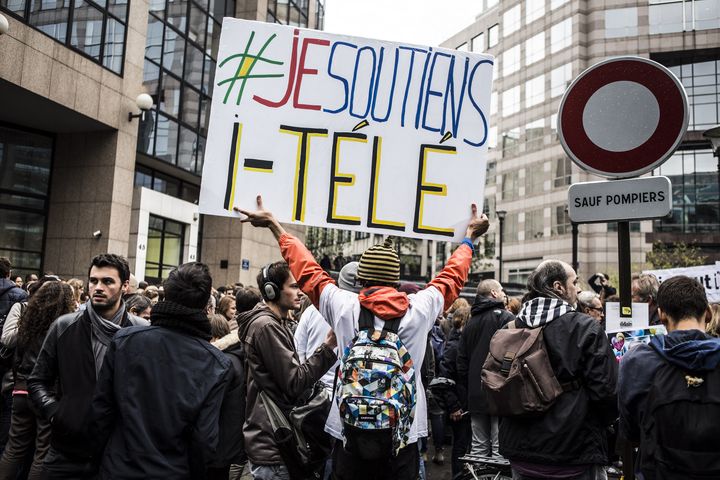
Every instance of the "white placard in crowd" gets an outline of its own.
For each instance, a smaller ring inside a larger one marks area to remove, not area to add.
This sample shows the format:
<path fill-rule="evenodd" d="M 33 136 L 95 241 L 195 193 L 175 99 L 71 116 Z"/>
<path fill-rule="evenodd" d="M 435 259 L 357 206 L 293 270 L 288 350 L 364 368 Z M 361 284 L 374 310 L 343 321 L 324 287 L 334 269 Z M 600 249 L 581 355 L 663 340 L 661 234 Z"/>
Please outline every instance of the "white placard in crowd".
<path fill-rule="evenodd" d="M 233 206 L 254 210 L 256 195 L 262 194 L 265 207 L 273 211 L 280 221 L 419 238 L 459 241 L 464 235 L 472 202 L 482 207 L 488 140 L 493 56 L 372 40 L 272 24 L 225 18 L 220 41 L 199 205 L 201 213 L 234 217 Z"/>
<path fill-rule="evenodd" d="M 642 272 L 655 275 L 660 283 L 669 278 L 680 275 L 684 275 L 696 279 L 705 289 L 707 296 L 709 302 L 714 303 L 720 302 L 720 262 L 712 265 L 667 269 L 647 270 Z"/>
<path fill-rule="evenodd" d="M 632 318 L 620 318 L 620 302 L 606 302 L 605 309 L 606 332 L 610 333 L 622 331 L 631 331 L 645 329 L 649 327 L 649 309 L 647 303 L 632 303 Z"/>

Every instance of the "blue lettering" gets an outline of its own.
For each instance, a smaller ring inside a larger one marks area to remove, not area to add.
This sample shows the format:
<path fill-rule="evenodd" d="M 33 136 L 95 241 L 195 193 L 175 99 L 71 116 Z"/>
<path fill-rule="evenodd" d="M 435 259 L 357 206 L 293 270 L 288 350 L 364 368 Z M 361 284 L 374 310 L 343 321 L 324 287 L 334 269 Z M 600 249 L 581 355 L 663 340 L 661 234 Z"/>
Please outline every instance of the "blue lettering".
<path fill-rule="evenodd" d="M 376 117 L 376 104 L 381 77 L 385 48 L 381 46 L 380 53 L 380 57 L 378 67 L 377 77 L 375 81 L 375 85 L 373 94 L 371 116 L 374 121 L 381 122 L 387 121 L 391 113 L 392 106 L 396 81 L 399 58 L 399 49 L 395 48 L 395 57 L 392 78 L 388 103 L 386 114 L 383 118 Z"/>
<path fill-rule="evenodd" d="M 469 84 L 468 91 L 468 96 L 472 104 L 477 112 L 479 113 L 483 123 L 484 134 L 482 140 L 476 143 L 467 139 L 462 140 L 468 144 L 475 147 L 479 147 L 483 145 L 487 140 L 488 132 L 487 121 L 484 114 L 482 110 L 473 97 L 471 88 L 473 83 L 473 79 L 476 72 L 479 66 L 486 64 L 492 66 L 493 62 L 490 60 L 482 60 L 475 65 L 472 70 L 470 74 Z"/>
<path fill-rule="evenodd" d="M 327 71 L 329 76 L 335 79 L 340 81 L 343 85 L 345 98 L 344 102 L 342 106 L 334 110 L 326 108 L 322 111 L 335 114 L 340 112 L 346 109 L 348 105 L 348 89 L 349 85 L 347 79 L 339 75 L 334 74 L 332 71 L 332 65 L 335 53 L 336 48 L 339 46 L 345 46 L 357 49 L 357 45 L 352 44 L 345 42 L 335 42 L 332 47 L 329 58 L 328 63 Z"/>
<path fill-rule="evenodd" d="M 364 118 L 368 115 L 371 105 L 372 96 L 376 65 L 376 55 L 372 47 L 367 46 L 359 49 L 356 56 L 353 78 L 353 83 L 351 91 L 350 106 L 350 115 L 359 118 Z M 368 89 L 368 95 L 364 113 L 360 115 L 354 112 L 354 102 L 357 80 L 358 69 L 362 54 L 365 51 L 371 52 L 372 58 L 372 71 L 369 76 L 370 82 Z"/>

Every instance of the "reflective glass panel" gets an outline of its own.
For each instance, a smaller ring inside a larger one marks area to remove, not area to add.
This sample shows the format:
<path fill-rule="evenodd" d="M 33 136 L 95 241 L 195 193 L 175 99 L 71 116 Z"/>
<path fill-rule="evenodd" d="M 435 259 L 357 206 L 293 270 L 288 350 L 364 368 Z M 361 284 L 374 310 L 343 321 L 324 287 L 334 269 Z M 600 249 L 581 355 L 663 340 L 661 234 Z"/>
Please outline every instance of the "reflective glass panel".
<path fill-rule="evenodd" d="M 125 31 L 125 26 L 119 22 L 113 19 L 109 19 L 106 25 L 105 45 L 104 54 L 103 65 L 119 74 L 122 70 Z"/>
<path fill-rule="evenodd" d="M 100 53 L 102 38 L 103 12 L 86 2 L 80 1 L 75 4 L 73 15 L 72 33 L 70 41 L 71 45 L 89 55 L 96 60 L 100 60 Z"/>

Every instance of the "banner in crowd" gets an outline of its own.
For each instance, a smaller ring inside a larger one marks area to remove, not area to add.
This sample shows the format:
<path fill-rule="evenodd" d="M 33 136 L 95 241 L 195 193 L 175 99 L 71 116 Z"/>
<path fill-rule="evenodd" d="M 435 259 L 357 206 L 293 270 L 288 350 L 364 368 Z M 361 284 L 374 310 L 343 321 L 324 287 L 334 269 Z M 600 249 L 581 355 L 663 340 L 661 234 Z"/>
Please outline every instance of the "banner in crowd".
<path fill-rule="evenodd" d="M 705 289 L 709 303 L 716 303 L 720 302 L 720 262 L 713 265 L 667 269 L 647 270 L 642 272 L 655 275 L 660 283 L 669 278 L 680 275 L 684 275 L 696 279 Z"/>
<path fill-rule="evenodd" d="M 256 195 L 262 194 L 265 207 L 275 212 L 279 221 L 411 237 L 457 241 L 463 238 L 472 202 L 482 207 L 488 139 L 493 56 L 337 35 L 280 25 L 225 18 L 221 34 L 202 180 L 200 213 L 238 217 L 232 207 L 254 210 Z"/>

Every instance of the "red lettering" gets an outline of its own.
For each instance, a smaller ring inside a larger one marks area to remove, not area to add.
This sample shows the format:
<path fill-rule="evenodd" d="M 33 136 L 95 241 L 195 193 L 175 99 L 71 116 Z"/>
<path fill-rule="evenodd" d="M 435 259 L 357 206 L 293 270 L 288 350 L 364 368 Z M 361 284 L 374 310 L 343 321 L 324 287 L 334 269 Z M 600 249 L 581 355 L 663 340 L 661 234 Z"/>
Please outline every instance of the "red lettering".
<path fill-rule="evenodd" d="M 292 52 L 287 88 L 284 96 L 280 101 L 276 102 L 262 98 L 257 95 L 253 95 L 253 99 L 259 103 L 272 108 L 277 108 L 286 104 L 289 98 L 294 85 L 297 59 L 297 49 L 299 29 L 295 29 L 294 32 L 292 47 Z"/>
<path fill-rule="evenodd" d="M 297 80 L 295 86 L 293 100 L 293 106 L 298 109 L 319 110 L 321 109 L 320 105 L 301 104 L 299 100 L 299 97 L 302 81 L 304 75 L 316 75 L 319 71 L 316 69 L 311 69 L 305 68 L 305 62 L 308 45 L 312 44 L 316 45 L 329 46 L 330 42 L 326 40 L 310 38 L 304 38 L 301 51 L 300 62 L 297 74 Z"/>

